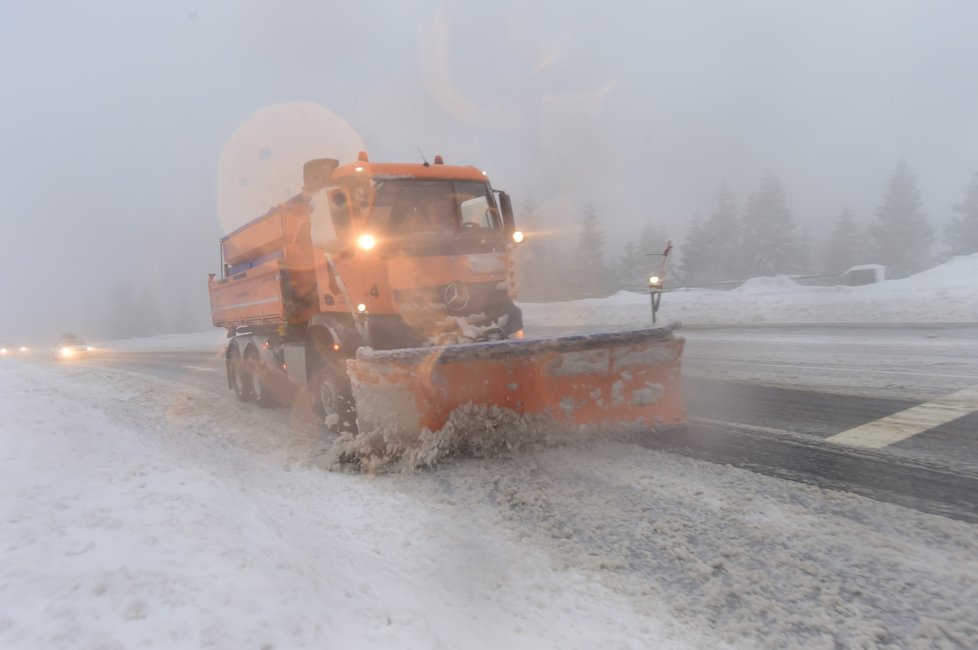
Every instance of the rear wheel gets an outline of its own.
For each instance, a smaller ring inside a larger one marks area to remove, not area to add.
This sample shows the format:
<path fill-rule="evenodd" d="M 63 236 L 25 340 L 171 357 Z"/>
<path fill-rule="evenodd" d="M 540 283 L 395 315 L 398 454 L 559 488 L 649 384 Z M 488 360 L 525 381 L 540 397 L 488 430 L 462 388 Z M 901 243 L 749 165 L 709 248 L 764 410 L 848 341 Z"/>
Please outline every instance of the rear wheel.
<path fill-rule="evenodd" d="M 273 380 L 269 371 L 261 362 L 258 353 L 252 349 L 246 355 L 245 360 L 252 399 L 262 408 L 269 408 L 275 404 L 275 396 L 272 384 Z"/>
<path fill-rule="evenodd" d="M 326 364 L 317 374 L 313 386 L 313 399 L 317 413 L 322 417 L 325 428 L 332 433 L 351 432 L 355 433 L 357 429 L 355 404 L 349 380 L 345 373 L 333 364 Z"/>
<path fill-rule="evenodd" d="M 241 401 L 246 402 L 250 400 L 252 396 L 251 389 L 251 382 L 247 366 L 242 360 L 236 348 L 231 351 L 228 360 L 228 373 L 231 384 L 237 398 Z"/>

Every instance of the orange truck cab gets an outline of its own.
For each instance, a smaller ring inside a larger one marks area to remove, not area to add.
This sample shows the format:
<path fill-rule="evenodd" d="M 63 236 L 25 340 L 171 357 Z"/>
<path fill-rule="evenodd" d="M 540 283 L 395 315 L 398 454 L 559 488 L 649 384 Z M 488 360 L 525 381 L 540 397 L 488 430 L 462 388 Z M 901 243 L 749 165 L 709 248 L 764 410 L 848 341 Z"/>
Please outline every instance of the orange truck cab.
<path fill-rule="evenodd" d="M 485 173 L 471 166 L 446 166 L 439 155 L 432 164 L 371 163 L 362 151 L 357 161 L 342 166 L 334 159 L 316 159 L 305 164 L 303 192 L 221 239 L 222 273 L 210 275 L 209 288 L 213 324 L 227 328 L 229 340 L 226 352 L 228 383 L 240 399 L 271 405 L 281 396 L 285 378 L 310 387 L 314 403 L 338 430 L 355 418 L 345 362 L 361 347 L 386 350 L 522 337 L 522 314 L 513 302 L 516 292 L 511 250 L 523 237 L 516 227 L 509 195 L 493 189 Z"/>

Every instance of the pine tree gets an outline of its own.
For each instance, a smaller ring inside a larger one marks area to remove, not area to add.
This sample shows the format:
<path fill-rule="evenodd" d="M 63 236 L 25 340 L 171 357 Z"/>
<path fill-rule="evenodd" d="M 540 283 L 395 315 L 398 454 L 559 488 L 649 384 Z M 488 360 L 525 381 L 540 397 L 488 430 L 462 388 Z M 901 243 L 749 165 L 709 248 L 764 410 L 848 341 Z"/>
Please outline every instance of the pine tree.
<path fill-rule="evenodd" d="M 965 255 L 978 252 L 978 172 L 972 176 L 970 183 L 964 190 L 964 199 L 959 203 L 953 204 L 951 208 L 961 216 L 950 221 L 945 228 L 945 236 L 948 246 L 950 255 Z"/>
<path fill-rule="evenodd" d="M 715 281 L 712 271 L 710 262 L 711 238 L 704 225 L 695 215 L 687 229 L 685 240 L 681 248 L 682 254 L 680 267 L 687 283 L 692 285 L 705 284 Z"/>
<path fill-rule="evenodd" d="M 848 208 L 843 208 L 831 231 L 825 240 L 821 251 L 822 267 L 825 272 L 838 274 L 842 273 L 863 261 L 864 242 L 859 226 L 854 220 L 852 213 Z"/>
<path fill-rule="evenodd" d="M 640 254 L 638 244 L 633 240 L 629 240 L 625 245 L 621 256 L 616 264 L 613 272 L 616 290 L 637 291 L 643 291 L 645 287 L 644 272 L 647 265 L 645 256 Z"/>
<path fill-rule="evenodd" d="M 589 205 L 585 207 L 574 257 L 574 276 L 575 293 L 577 297 L 602 297 L 608 295 L 609 291 L 608 271 L 604 259 L 604 252 L 605 236 L 601 228 L 598 216 L 593 205 Z"/>
<path fill-rule="evenodd" d="M 760 188 L 749 197 L 742 219 L 742 245 L 745 276 L 750 277 L 800 272 L 800 244 L 794 233 L 794 224 L 791 212 L 787 206 L 783 187 L 776 177 L 769 175 L 763 182 Z"/>
<path fill-rule="evenodd" d="M 887 278 L 901 278 L 923 270 L 930 260 L 929 250 L 934 240 L 934 230 L 921 210 L 921 203 L 916 178 L 904 162 L 900 161 L 889 180 L 887 192 L 882 203 L 876 211 L 878 221 L 870 229 L 873 256 L 875 262 L 885 265 Z"/>
<path fill-rule="evenodd" d="M 695 219 L 688 230 L 686 243 L 683 247 L 683 260 L 681 269 L 688 283 L 693 284 L 707 284 L 730 280 L 739 277 L 741 265 L 740 237 L 736 203 L 733 194 L 725 187 L 721 187 L 715 195 L 716 207 L 708 219 L 702 223 Z"/>

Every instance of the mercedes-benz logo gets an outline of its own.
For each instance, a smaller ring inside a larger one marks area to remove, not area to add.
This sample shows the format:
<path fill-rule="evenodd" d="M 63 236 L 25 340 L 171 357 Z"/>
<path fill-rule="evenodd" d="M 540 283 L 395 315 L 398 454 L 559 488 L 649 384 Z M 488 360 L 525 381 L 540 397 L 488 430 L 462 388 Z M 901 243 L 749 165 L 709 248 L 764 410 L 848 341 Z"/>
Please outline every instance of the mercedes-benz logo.
<path fill-rule="evenodd" d="M 457 282 L 453 282 L 445 287 L 444 292 L 444 300 L 447 308 L 452 311 L 460 311 L 464 309 L 468 306 L 470 298 L 469 293 L 465 285 Z"/>

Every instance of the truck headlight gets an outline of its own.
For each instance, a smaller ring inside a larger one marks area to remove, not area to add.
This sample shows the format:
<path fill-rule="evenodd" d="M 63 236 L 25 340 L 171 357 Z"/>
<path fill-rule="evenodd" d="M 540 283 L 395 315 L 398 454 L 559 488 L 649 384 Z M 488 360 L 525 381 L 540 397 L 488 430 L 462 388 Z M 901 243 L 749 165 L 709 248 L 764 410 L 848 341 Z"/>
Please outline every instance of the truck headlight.
<path fill-rule="evenodd" d="M 359 236 L 357 242 L 358 247 L 364 250 L 370 250 L 374 248 L 376 244 L 376 239 L 372 235 L 364 233 Z"/>

